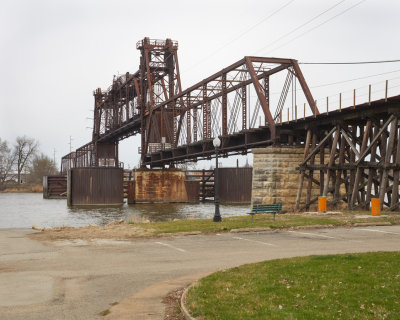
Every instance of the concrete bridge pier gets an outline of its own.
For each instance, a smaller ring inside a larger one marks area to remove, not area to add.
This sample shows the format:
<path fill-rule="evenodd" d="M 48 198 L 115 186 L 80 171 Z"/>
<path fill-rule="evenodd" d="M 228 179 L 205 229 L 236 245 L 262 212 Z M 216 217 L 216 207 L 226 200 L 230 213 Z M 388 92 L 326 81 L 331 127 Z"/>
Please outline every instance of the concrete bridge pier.
<path fill-rule="evenodd" d="M 138 169 L 134 171 L 134 179 L 135 183 L 134 192 L 134 201 L 137 203 L 182 203 L 191 201 L 190 191 L 187 184 L 185 170 L 175 169 Z"/>

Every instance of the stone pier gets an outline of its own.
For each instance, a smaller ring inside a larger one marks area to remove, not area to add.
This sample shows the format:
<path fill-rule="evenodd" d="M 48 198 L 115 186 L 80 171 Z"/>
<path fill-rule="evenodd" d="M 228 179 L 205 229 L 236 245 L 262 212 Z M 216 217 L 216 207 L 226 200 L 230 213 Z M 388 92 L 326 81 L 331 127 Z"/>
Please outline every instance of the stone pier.
<path fill-rule="evenodd" d="M 304 147 L 266 147 L 268 148 L 253 149 L 252 152 L 254 156 L 253 165 L 252 200 L 252 204 L 268 204 L 283 203 L 282 211 L 287 212 L 293 212 L 295 207 L 296 199 L 298 188 L 300 174 L 296 168 L 304 159 Z M 312 198 L 319 194 L 319 189 L 313 188 Z M 304 201 L 304 196 L 302 200 L 302 204 Z"/>

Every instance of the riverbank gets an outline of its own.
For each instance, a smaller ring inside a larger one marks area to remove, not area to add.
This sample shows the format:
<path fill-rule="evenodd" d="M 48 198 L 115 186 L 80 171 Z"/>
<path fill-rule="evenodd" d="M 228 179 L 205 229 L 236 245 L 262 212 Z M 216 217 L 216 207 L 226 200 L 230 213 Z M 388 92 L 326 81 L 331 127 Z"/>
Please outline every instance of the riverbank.
<path fill-rule="evenodd" d="M 23 184 L 11 183 L 13 184 L 8 184 L 4 185 L 0 191 L 0 193 L 42 193 L 43 191 L 43 186 L 39 184 Z"/>
<path fill-rule="evenodd" d="M 86 239 L 125 239 L 177 234 L 176 235 L 211 233 L 236 232 L 257 231 L 274 230 L 296 228 L 345 227 L 379 225 L 396 225 L 400 224 L 400 213 L 389 213 L 378 217 L 372 216 L 366 211 L 360 211 L 356 212 L 333 212 L 325 214 L 312 213 L 294 214 L 287 214 L 277 215 L 275 222 L 271 215 L 257 215 L 252 223 L 250 216 L 223 217 L 222 222 L 216 223 L 209 219 L 191 219 L 161 222 L 131 223 L 127 223 L 122 220 L 109 223 L 104 226 L 91 225 L 77 228 L 69 227 L 47 228 L 34 228 L 42 233 L 36 233 L 32 236 L 39 240 Z"/>

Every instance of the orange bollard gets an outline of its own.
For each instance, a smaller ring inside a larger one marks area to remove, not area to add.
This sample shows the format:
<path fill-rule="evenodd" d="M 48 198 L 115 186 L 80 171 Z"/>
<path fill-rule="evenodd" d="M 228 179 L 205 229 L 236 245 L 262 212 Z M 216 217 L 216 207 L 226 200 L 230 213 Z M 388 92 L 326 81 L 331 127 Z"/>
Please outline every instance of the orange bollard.
<path fill-rule="evenodd" d="M 380 216 L 381 212 L 380 198 L 371 198 L 371 216 Z"/>
<path fill-rule="evenodd" d="M 327 210 L 327 197 L 325 196 L 321 196 L 319 197 L 318 198 L 318 213 L 325 213 Z"/>

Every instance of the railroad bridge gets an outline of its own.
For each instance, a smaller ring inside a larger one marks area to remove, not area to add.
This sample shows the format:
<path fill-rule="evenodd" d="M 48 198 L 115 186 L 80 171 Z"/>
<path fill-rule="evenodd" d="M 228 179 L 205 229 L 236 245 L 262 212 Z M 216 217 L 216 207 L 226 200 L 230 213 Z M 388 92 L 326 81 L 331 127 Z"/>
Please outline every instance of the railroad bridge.
<path fill-rule="evenodd" d="M 255 165 L 254 174 L 262 177 L 262 183 L 274 196 L 259 197 L 253 201 L 287 202 L 295 210 L 309 209 L 316 201 L 318 195 L 328 195 L 333 206 L 346 204 L 349 209 L 368 208 L 371 198 L 379 197 L 383 206 L 395 211 L 399 204 L 399 173 L 400 167 L 399 124 L 400 96 L 388 97 L 386 92 L 384 100 L 371 101 L 371 87 L 368 102 L 356 105 L 356 93 L 351 106 L 343 107 L 341 99 L 337 110 L 321 112 L 318 108 L 297 61 L 293 59 L 254 57 L 247 56 L 185 90 L 182 89 L 178 59 L 178 43 L 169 39 L 155 40 L 145 38 L 136 44 L 141 53 L 139 71 L 114 77 L 112 84 L 107 90 L 95 89 L 94 94 L 94 118 L 92 140 L 88 143 L 62 158 L 61 170 L 65 174 L 70 168 L 91 167 L 119 167 L 118 142 L 138 133 L 141 137 L 141 167 L 158 168 L 174 167 L 178 163 L 212 158 L 216 152 L 211 142 L 217 135 L 221 140 L 220 153 L 226 157 L 233 154 L 245 154 L 251 150 L 255 153 Z M 286 197 L 276 192 L 280 188 L 290 193 Z"/>

